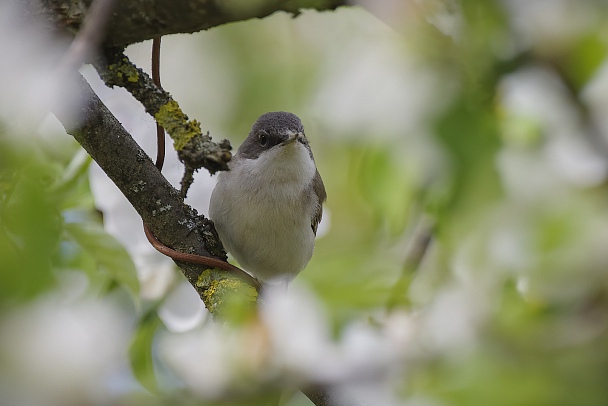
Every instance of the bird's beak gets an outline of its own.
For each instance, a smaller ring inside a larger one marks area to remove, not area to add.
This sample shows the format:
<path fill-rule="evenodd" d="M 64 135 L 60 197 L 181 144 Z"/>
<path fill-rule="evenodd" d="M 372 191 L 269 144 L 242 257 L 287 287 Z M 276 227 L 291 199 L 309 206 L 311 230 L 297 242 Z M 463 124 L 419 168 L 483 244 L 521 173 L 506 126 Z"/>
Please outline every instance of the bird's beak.
<path fill-rule="evenodd" d="M 301 137 L 302 133 L 290 133 L 287 139 L 280 143 L 281 146 L 284 146 L 292 143 L 297 140 Z"/>

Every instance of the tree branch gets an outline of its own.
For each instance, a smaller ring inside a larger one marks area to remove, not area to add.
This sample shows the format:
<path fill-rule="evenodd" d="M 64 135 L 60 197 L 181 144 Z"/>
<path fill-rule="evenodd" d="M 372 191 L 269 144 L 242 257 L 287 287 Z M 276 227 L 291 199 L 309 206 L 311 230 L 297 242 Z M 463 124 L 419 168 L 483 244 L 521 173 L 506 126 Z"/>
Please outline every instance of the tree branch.
<path fill-rule="evenodd" d="M 212 223 L 198 215 L 195 210 L 184 204 L 179 192 L 168 183 L 149 158 L 96 95 L 82 76 L 74 74 L 71 83 L 76 87 L 75 92 L 83 99 L 78 112 L 68 112 L 58 109 L 54 112 L 66 129 L 94 159 L 130 202 L 155 236 L 167 246 L 179 251 L 204 256 L 213 256 L 225 260 L 226 256 Z M 131 87 L 133 96 L 140 92 L 159 97 L 152 108 L 140 100 L 146 108 L 166 129 L 173 123 L 163 122 L 163 107 L 177 105 L 163 89 L 147 82 L 149 77 L 128 62 L 117 48 L 148 39 L 174 33 L 189 33 L 231 22 L 269 15 L 277 11 L 286 11 L 298 14 L 300 8 L 312 7 L 318 10 L 333 9 L 346 3 L 342 0 L 269 0 L 254 9 L 239 2 L 218 2 L 210 0 L 123 0 L 118 3 L 108 25 L 105 41 L 106 53 L 115 57 L 115 68 L 121 64 L 127 70 L 125 88 Z M 229 295 L 232 300 L 237 295 L 243 303 L 254 305 L 258 296 L 255 288 L 228 273 L 189 263 L 176 262 L 214 317 L 220 314 L 226 307 L 222 301 Z M 91 0 L 26 0 L 35 14 L 42 17 L 53 31 L 76 33 L 83 23 Z M 314 387 L 304 391 L 316 405 L 335 405 L 328 387 Z M 195 124 L 197 136 L 188 138 L 187 142 L 197 141 L 204 144 L 206 138 Z M 103 77 L 110 78 L 110 63 L 96 66 Z M 181 111 L 178 126 L 190 123 Z M 227 152 L 229 145 L 212 143 L 222 152 Z M 228 153 L 219 156 L 224 164 L 229 160 Z M 120 74 L 110 79 L 116 84 Z M 130 86 L 130 79 L 135 79 L 136 86 Z M 194 150 L 205 150 L 200 146 Z"/>
<path fill-rule="evenodd" d="M 432 241 L 434 229 L 434 224 L 431 220 L 423 219 L 421 224 L 416 230 L 412 238 L 412 244 L 409 248 L 402 269 L 402 273 L 394 285 L 387 305 L 389 311 L 400 305 L 403 306 L 411 306 L 407 292 L 414 275 L 418 269 Z"/>
<path fill-rule="evenodd" d="M 71 81 L 76 87 L 75 91 L 83 101 L 78 112 L 68 112 L 58 108 L 54 113 L 67 130 L 83 147 L 117 186 L 133 206 L 157 238 L 166 245 L 178 251 L 205 256 L 211 256 L 226 260 L 226 256 L 213 227 L 209 221 L 198 216 L 197 212 L 183 202 L 178 191 L 169 184 L 150 159 L 97 96 L 83 77 L 75 74 Z M 201 297 L 210 311 L 214 312 L 223 298 L 210 292 L 222 292 L 226 286 L 249 292 L 247 296 L 254 303 L 257 296 L 255 289 L 238 278 L 225 272 L 212 272 L 203 266 L 180 262 L 176 263 Z"/>
<path fill-rule="evenodd" d="M 89 60 L 105 38 L 107 23 L 115 6 L 116 0 L 94 0 L 87 15 L 80 31 L 70 46 L 63 60 L 60 69 L 65 72 L 70 72 L 79 68 L 84 62 Z"/>
<path fill-rule="evenodd" d="M 231 145 L 227 140 L 223 140 L 218 143 L 213 142 L 208 134 L 203 134 L 198 121 L 189 119 L 169 93 L 155 84 L 148 74 L 133 64 L 129 60 L 119 48 L 109 48 L 104 50 L 103 58 L 99 58 L 94 65 L 100 76 L 109 87 L 118 86 L 125 88 L 141 103 L 149 114 L 154 117 L 159 125 L 164 128 L 173 140 L 175 149 L 180 159 L 185 165 L 187 169 L 193 172 L 203 167 L 213 174 L 219 170 L 227 170 L 227 165 L 231 158 Z M 185 196 L 183 190 L 181 196 Z"/>
<path fill-rule="evenodd" d="M 267 0 L 263 2 L 252 2 L 255 6 L 247 5 L 246 2 L 232 1 L 198 0 L 122 0 L 117 3 L 116 8 L 107 28 L 106 46 L 124 46 L 165 35 L 180 33 L 192 33 L 235 21 L 265 17 L 277 11 L 284 11 L 296 14 L 303 8 L 312 8 L 319 10 L 330 10 L 346 4 L 346 0 Z M 83 21 L 91 0 L 29 0 L 36 13 L 43 17 L 48 27 L 56 30 L 77 32 Z"/>
<path fill-rule="evenodd" d="M 305 388 L 301 388 L 301 392 L 308 397 L 311 402 L 316 406 L 345 406 L 333 392 L 329 386 L 321 385 L 313 385 Z"/>

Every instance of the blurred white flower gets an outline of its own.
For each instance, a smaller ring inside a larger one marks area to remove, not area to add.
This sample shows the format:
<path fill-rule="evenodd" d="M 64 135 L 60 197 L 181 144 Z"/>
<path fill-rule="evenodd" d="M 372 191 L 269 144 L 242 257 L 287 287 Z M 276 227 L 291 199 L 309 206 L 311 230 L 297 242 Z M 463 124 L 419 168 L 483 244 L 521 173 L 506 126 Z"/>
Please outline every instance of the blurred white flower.
<path fill-rule="evenodd" d="M 520 70 L 504 78 L 500 84 L 501 101 L 508 121 L 522 119 L 538 123 L 543 134 L 542 143 L 538 150 L 505 147 L 499 152 L 497 164 L 507 190 L 514 198 L 532 201 L 539 199 L 545 201 L 548 196 L 556 196 L 568 192 L 566 186 L 591 187 L 601 183 L 608 173 L 608 164 L 604 158 L 592 148 L 583 128 L 580 115 L 568 96 L 563 84 L 556 75 L 546 69 L 538 67 L 528 67 Z"/>
<path fill-rule="evenodd" d="M 262 305 L 261 312 L 261 318 L 268 331 L 269 338 L 272 348 L 271 358 L 275 367 L 286 369 L 296 376 L 308 377 L 315 376 L 316 371 L 326 374 L 332 375 L 334 366 L 332 361 L 335 357 L 330 340 L 329 329 L 323 311 L 318 303 L 309 293 L 294 286 L 288 291 L 280 288 L 269 292 L 267 298 Z"/>
<path fill-rule="evenodd" d="M 107 384 L 115 372 L 124 366 L 125 350 L 128 346 L 128 325 L 124 313 L 108 298 L 104 300 L 82 298 L 67 301 L 58 292 L 13 311 L 0 323 L 0 353 L 4 363 L 0 371 L 1 380 L 10 384 L 3 393 L 3 400 L 11 399 L 10 404 L 47 405 L 69 405 L 109 403 L 115 394 Z"/>
<path fill-rule="evenodd" d="M 0 85 L 0 121 L 9 129 L 8 134 L 15 133 L 20 137 L 36 133 L 36 128 L 46 115 L 51 107 L 57 110 L 62 106 L 68 110 L 71 95 L 57 70 L 57 66 L 68 44 L 59 38 L 51 36 L 36 24 L 35 17 L 23 11 L 21 1 L 5 0 L 0 5 L 0 35 L 3 39 L 0 43 Z"/>
<path fill-rule="evenodd" d="M 488 250 L 491 259 L 497 266 L 515 270 L 524 268 L 530 261 L 530 250 L 528 247 L 529 242 L 526 233 L 527 230 L 520 224 L 522 219 L 518 218 L 518 213 L 510 213 L 502 213 L 503 223 L 493 229 L 488 240 Z"/>
<path fill-rule="evenodd" d="M 458 39 L 463 23 L 458 1 L 452 0 L 356 0 L 354 3 L 360 5 L 388 24 L 394 29 L 407 35 L 407 30 L 423 21 L 426 21 L 432 24 L 444 34 Z"/>
<path fill-rule="evenodd" d="M 337 398 L 340 405 L 375 406 L 407 406 L 411 404 L 398 395 L 394 383 L 385 377 L 373 381 L 355 381 L 339 386 L 336 390 L 335 398 Z"/>
<path fill-rule="evenodd" d="M 441 31 L 445 35 L 449 35 L 456 39 L 459 38 L 464 23 L 460 6 L 460 2 L 453 0 L 437 0 L 433 1 L 421 0 L 416 0 L 416 2 L 419 6 L 424 7 L 427 15 L 427 20 Z"/>
<path fill-rule="evenodd" d="M 539 123 L 549 136 L 575 132 L 580 122 L 580 117 L 568 97 L 566 89 L 558 76 L 549 70 L 538 66 L 529 66 L 503 77 L 499 85 L 499 91 L 501 102 L 507 113 L 516 116 L 532 119 Z"/>
<path fill-rule="evenodd" d="M 340 29 L 339 24 L 344 24 L 344 30 L 354 25 L 363 29 L 349 32 L 349 37 L 341 45 L 325 53 L 324 65 L 321 70 L 322 80 L 319 84 L 317 93 L 311 104 L 315 107 L 314 113 L 328 129 L 327 133 L 336 136 L 357 137 L 367 139 L 371 137 L 383 137 L 401 140 L 406 136 L 412 136 L 423 127 L 425 120 L 444 106 L 449 100 L 450 88 L 445 86 L 439 91 L 441 78 L 428 68 L 419 66 L 413 56 L 405 51 L 402 37 L 382 24 L 371 24 L 368 14 L 356 10 L 343 14 L 341 19 L 333 22 L 332 31 Z"/>
<path fill-rule="evenodd" d="M 209 314 L 197 292 L 190 283 L 185 280 L 176 286 L 167 296 L 158 310 L 158 315 L 168 330 L 177 333 L 191 330 L 205 320 Z"/>
<path fill-rule="evenodd" d="M 581 94 L 581 99 L 588 106 L 591 117 L 594 123 L 597 127 L 599 139 L 604 145 L 608 145 L 608 115 L 604 113 L 608 110 L 608 60 L 605 60 L 602 64 L 596 71 L 593 77 L 587 83 Z"/>
<path fill-rule="evenodd" d="M 546 161 L 533 152 L 505 148 L 497 154 L 497 167 L 504 189 L 514 201 L 519 201 L 527 203 L 539 203 L 547 200 L 548 196 L 555 200 L 568 192 L 565 186 L 551 169 Z"/>
<path fill-rule="evenodd" d="M 277 377 L 278 371 L 269 364 L 269 348 L 268 333 L 264 325 L 259 323 L 249 324 L 239 328 L 210 322 L 184 333 L 165 332 L 159 336 L 159 357 L 193 393 L 203 398 L 211 399 L 230 394 L 234 395 L 239 391 L 246 391 Z"/>
<path fill-rule="evenodd" d="M 151 247 L 141 247 L 137 249 L 130 248 L 129 245 L 125 245 L 135 264 L 140 285 L 140 295 L 142 299 L 151 300 L 156 300 L 161 298 L 165 295 L 176 279 L 178 275 L 179 271 L 170 259 L 150 250 Z M 113 213 L 108 216 L 114 217 Z"/>
<path fill-rule="evenodd" d="M 248 349 L 247 342 L 243 342 L 237 331 L 222 327 L 216 324 L 209 323 L 204 326 L 182 334 L 164 334 L 159 337 L 159 345 L 160 357 L 178 377 L 182 379 L 191 391 L 201 397 L 208 398 L 215 398 L 220 396 L 226 391 L 233 388 L 238 379 L 238 375 L 244 375 L 243 354 Z"/>
<path fill-rule="evenodd" d="M 583 187 L 593 187 L 598 185 L 604 181 L 608 172 L 608 163 L 604 157 L 600 156 L 598 152 L 593 149 L 582 133 L 578 133 L 570 136 L 554 138 L 548 144 L 546 150 L 546 156 L 553 171 L 564 181 L 574 186 Z"/>
<path fill-rule="evenodd" d="M 477 341 L 478 329 L 488 310 L 489 303 L 480 296 L 479 292 L 472 288 L 457 285 L 443 290 L 438 293 L 432 304 L 420 315 L 421 329 L 420 334 L 426 348 L 431 351 L 454 356 L 463 356 L 473 349 Z"/>
<path fill-rule="evenodd" d="M 353 322 L 345 328 L 340 338 L 333 339 L 329 331 L 328 321 L 320 304 L 312 295 L 301 287 L 291 287 L 289 293 L 282 289 L 270 292 L 260 310 L 260 319 L 257 323 L 237 329 L 210 323 L 185 334 L 166 333 L 161 337 L 159 349 L 161 357 L 195 394 L 207 398 L 219 397 L 227 391 L 275 380 L 289 386 L 310 383 L 344 383 L 353 379 L 360 382 L 374 382 L 378 379 L 401 369 L 404 361 L 415 349 L 416 324 L 410 316 L 403 313 L 396 313 L 381 319 L 377 326 L 367 322 Z"/>
<path fill-rule="evenodd" d="M 503 0 L 502 2 L 508 14 L 508 19 L 515 33 L 514 37 L 521 41 L 520 47 L 533 47 L 546 52 L 555 49 L 563 49 L 564 45 L 569 43 L 579 35 L 587 31 L 589 27 L 598 21 L 597 3 L 592 1 L 576 0 L 537 0 L 533 1 L 523 0 Z"/>

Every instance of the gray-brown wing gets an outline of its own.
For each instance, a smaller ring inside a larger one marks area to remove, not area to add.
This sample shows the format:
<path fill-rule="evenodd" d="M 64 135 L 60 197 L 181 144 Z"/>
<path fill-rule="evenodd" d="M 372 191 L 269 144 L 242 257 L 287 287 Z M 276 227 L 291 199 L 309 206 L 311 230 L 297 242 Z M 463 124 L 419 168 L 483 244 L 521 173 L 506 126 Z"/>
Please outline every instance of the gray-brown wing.
<path fill-rule="evenodd" d="M 322 203 L 326 201 L 327 196 L 325 188 L 321 176 L 317 170 L 313 179 L 311 187 L 312 187 L 314 193 L 317 197 L 317 205 L 315 208 L 313 216 L 311 220 L 311 226 L 314 234 L 316 235 L 317 229 L 322 217 Z"/>

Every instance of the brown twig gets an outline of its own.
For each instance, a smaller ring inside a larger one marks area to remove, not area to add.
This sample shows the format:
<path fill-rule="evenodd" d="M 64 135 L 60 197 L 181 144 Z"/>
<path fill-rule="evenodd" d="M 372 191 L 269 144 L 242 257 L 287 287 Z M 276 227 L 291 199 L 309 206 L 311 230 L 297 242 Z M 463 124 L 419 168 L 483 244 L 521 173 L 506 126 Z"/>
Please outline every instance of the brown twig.
<path fill-rule="evenodd" d="M 146 237 L 152 246 L 161 253 L 177 261 L 206 266 L 210 269 L 217 268 L 226 271 L 242 280 L 256 289 L 256 291 L 261 292 L 262 286 L 258 280 L 239 268 L 225 261 L 211 257 L 185 253 L 174 250 L 161 243 L 152 233 L 148 227 L 144 224 L 144 229 Z"/>
<path fill-rule="evenodd" d="M 433 231 L 433 227 L 432 223 L 425 221 L 415 232 L 412 241 L 412 243 L 404 261 L 401 275 L 394 285 L 389 299 L 387 307 L 389 311 L 399 305 L 409 305 L 409 300 L 407 294 L 413 275 L 419 267 L 428 249 L 432 240 Z"/>
<path fill-rule="evenodd" d="M 228 272 L 254 287 L 259 293 L 261 289 L 261 284 L 254 278 L 239 268 L 219 259 L 211 257 L 179 252 L 168 247 L 158 240 L 151 231 L 148 226 L 144 223 L 144 231 L 147 238 L 151 245 L 161 253 L 177 261 L 201 265 L 209 267 L 210 269 L 217 268 Z M 160 72 L 160 52 L 161 38 L 158 37 L 153 40 L 152 57 L 152 77 L 155 85 L 159 88 L 161 87 Z M 159 171 L 162 171 L 165 155 L 164 130 L 158 121 L 156 125 L 157 145 L 157 153 L 155 165 Z"/>
<path fill-rule="evenodd" d="M 152 78 L 155 85 L 159 88 L 161 88 L 160 73 L 160 59 L 161 37 L 157 37 L 153 39 L 152 58 Z M 165 156 L 165 134 L 164 129 L 158 121 L 156 123 L 157 147 L 157 155 L 155 165 L 161 171 L 163 167 Z"/>

